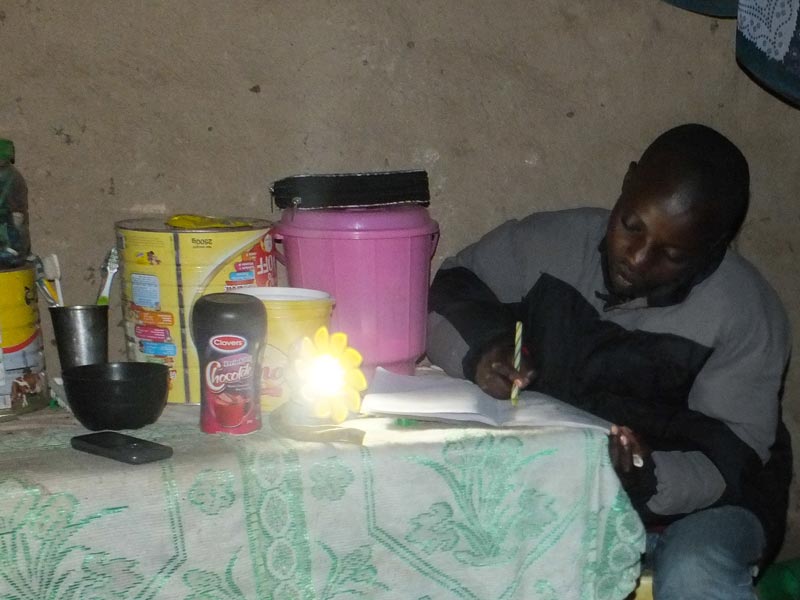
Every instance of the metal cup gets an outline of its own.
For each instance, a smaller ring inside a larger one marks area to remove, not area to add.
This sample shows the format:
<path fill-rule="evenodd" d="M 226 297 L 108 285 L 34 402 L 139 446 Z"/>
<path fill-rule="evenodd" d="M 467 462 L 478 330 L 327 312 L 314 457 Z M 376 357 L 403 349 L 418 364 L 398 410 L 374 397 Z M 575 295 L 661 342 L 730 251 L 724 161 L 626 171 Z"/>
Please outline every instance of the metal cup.
<path fill-rule="evenodd" d="M 108 362 L 108 305 L 78 305 L 76 306 L 55 306 L 49 308 L 55 336 L 60 364 L 62 372 L 70 367 Z"/>

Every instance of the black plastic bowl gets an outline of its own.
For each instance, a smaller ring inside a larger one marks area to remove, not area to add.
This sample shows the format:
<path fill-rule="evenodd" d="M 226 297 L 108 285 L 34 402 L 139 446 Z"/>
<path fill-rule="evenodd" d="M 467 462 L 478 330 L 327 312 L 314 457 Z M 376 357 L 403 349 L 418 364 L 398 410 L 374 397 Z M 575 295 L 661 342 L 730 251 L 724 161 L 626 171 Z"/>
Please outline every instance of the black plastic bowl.
<path fill-rule="evenodd" d="M 66 369 L 62 373 L 67 400 L 74 415 L 83 426 L 91 430 L 106 430 L 137 429 L 155 422 L 160 417 L 167 402 L 169 375 L 169 368 L 164 364 L 133 362 L 115 362 L 79 366 Z"/>

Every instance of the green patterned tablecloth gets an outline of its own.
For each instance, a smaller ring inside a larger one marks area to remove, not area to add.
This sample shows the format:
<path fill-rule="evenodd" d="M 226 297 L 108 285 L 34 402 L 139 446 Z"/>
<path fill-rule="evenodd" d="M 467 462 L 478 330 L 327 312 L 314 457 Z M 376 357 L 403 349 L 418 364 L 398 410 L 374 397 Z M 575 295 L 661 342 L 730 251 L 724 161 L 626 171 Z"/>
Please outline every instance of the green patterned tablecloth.
<path fill-rule="evenodd" d="M 605 435 L 595 431 L 572 429 L 506 430 L 426 424 L 398 428 L 388 419 L 365 419 L 349 423 L 367 431 L 364 445 L 300 442 L 281 438 L 266 425 L 261 432 L 242 437 L 202 435 L 197 426 L 198 407 L 169 406 L 158 424 L 130 433 L 173 446 L 173 459 L 134 467 L 71 450 L 69 437 L 86 432 L 65 411 L 48 411 L 0 427 L 0 598 L 27 600 L 173 599 L 190 600 L 257 599 L 348 600 L 357 598 L 410 600 L 491 599 L 557 600 L 622 599 L 633 589 L 644 544 L 643 529 L 608 462 Z"/>

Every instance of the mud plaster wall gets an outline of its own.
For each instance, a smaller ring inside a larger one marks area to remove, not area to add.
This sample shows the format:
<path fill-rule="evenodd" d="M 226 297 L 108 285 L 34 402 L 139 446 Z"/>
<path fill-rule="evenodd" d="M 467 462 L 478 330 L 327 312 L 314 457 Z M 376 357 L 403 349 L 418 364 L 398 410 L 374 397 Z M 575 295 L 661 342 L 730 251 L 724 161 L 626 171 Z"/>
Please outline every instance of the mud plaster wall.
<path fill-rule="evenodd" d="M 6 0 L 0 3 L 0 134 L 17 142 L 18 165 L 29 182 L 34 249 L 40 254 L 57 253 L 63 266 L 65 295 L 70 303 L 91 302 L 97 291 L 99 265 L 113 242 L 116 220 L 184 212 L 280 217 L 270 211 L 268 185 L 275 179 L 296 173 L 421 168 L 430 173 L 433 213 L 443 232 L 434 265 L 503 220 L 536 210 L 613 203 L 627 165 L 661 130 L 686 121 L 706 122 L 733 138 L 751 160 L 752 206 L 739 247 L 764 272 L 783 298 L 796 330 L 800 330 L 800 277 L 794 263 L 800 207 L 800 114 L 759 88 L 737 67 L 734 58 L 734 23 L 695 15 L 654 0 L 561 0 L 396 2 L 386 1 L 101 2 L 97 0 Z M 784 410 L 797 447 L 800 383 L 796 366 L 789 376 Z M 794 493 L 785 556 L 800 554 L 800 506 Z M 112 359 L 124 357 L 117 286 L 112 299 Z M 59 370 L 48 322 L 44 317 L 48 364 L 52 372 Z"/>

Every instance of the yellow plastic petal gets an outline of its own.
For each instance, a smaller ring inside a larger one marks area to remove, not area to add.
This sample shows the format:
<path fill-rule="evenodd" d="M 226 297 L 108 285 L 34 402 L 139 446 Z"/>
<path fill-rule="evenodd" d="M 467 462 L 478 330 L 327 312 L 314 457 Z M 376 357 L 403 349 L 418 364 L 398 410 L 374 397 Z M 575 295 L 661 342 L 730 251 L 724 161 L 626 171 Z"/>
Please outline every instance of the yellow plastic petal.
<path fill-rule="evenodd" d="M 361 404 L 361 397 L 359 393 L 355 389 L 349 388 L 345 390 L 346 398 L 346 402 L 348 407 L 350 411 L 355 413 L 359 412 Z"/>
<path fill-rule="evenodd" d="M 348 411 L 347 407 L 345 403 L 341 401 L 336 401 L 338 402 L 333 402 L 331 407 L 332 411 L 331 418 L 336 423 L 340 423 L 346 419 L 348 415 Z"/>
<path fill-rule="evenodd" d="M 328 352 L 329 342 L 329 335 L 327 327 L 322 326 L 316 331 L 314 335 L 314 344 L 316 347 L 317 353 L 321 354 Z"/>
<path fill-rule="evenodd" d="M 359 392 L 363 391 L 367 389 L 367 382 L 363 372 L 359 369 L 350 369 L 345 372 L 345 381 L 347 386 Z"/>
<path fill-rule="evenodd" d="M 356 350 L 354 348 L 348 347 L 342 355 L 341 360 L 346 369 L 349 368 L 357 368 L 362 364 L 363 358 L 361 354 Z"/>
<path fill-rule="evenodd" d="M 337 332 L 330 335 L 329 344 L 329 353 L 334 356 L 338 357 L 346 350 L 348 338 L 346 334 L 342 332 Z"/>

